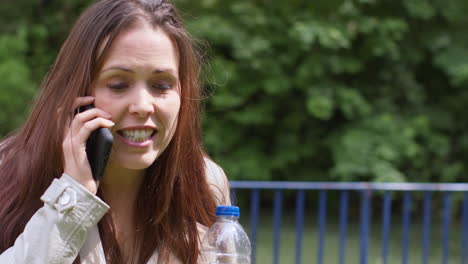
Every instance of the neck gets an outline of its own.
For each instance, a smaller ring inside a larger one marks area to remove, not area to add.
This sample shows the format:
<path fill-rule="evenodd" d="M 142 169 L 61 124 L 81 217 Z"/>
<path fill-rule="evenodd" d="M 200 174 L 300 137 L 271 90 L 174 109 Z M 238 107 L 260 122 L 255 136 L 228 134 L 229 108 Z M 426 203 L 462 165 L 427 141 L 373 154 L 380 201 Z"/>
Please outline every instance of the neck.
<path fill-rule="evenodd" d="M 106 168 L 102 182 L 100 184 L 100 188 L 106 201 L 112 207 L 113 203 L 119 204 L 124 203 L 126 204 L 134 202 L 144 177 L 145 170 L 134 170 L 117 167 L 110 164 Z"/>
<path fill-rule="evenodd" d="M 135 202 L 141 185 L 143 180 L 145 171 L 143 170 L 132 170 L 115 167 L 110 163 L 105 170 L 103 181 L 101 182 L 99 187 L 106 202 L 111 208 L 113 217 L 113 221 L 116 228 L 118 238 L 123 238 L 129 235 L 131 236 L 135 228 L 134 215 Z"/>
<path fill-rule="evenodd" d="M 136 199 L 145 175 L 145 170 L 132 170 L 119 167 L 109 162 L 104 174 L 104 178 L 99 187 L 106 202 L 111 208 L 111 212 L 114 226 L 116 230 L 116 239 L 122 251 L 124 262 L 130 262 L 133 256 L 137 256 L 135 250 L 136 235 L 135 208 Z"/>

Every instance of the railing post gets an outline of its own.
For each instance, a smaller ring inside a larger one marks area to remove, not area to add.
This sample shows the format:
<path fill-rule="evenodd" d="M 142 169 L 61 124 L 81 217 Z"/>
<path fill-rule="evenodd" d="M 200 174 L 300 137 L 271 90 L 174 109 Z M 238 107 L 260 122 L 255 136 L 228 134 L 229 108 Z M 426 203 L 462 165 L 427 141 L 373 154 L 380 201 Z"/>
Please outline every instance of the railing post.
<path fill-rule="evenodd" d="M 237 189 L 233 188 L 231 188 L 230 191 L 230 198 L 232 205 L 236 205 L 237 203 Z"/>
<path fill-rule="evenodd" d="M 361 218 L 360 230 L 361 234 L 360 233 L 361 238 L 360 239 L 361 243 L 360 248 L 360 264 L 368 264 L 368 255 L 369 243 L 368 243 L 370 231 L 371 203 L 370 198 L 372 194 L 371 190 L 363 190 L 361 193 L 361 214 L 360 218 Z"/>
<path fill-rule="evenodd" d="M 297 264 L 301 264 L 302 242 L 302 237 L 304 221 L 305 199 L 305 191 L 303 190 L 298 190 L 296 200 L 296 246 L 295 263 Z"/>
<path fill-rule="evenodd" d="M 464 192 L 463 210 L 462 215 L 462 231 L 461 236 L 462 234 L 461 241 L 461 263 L 463 264 L 467 264 L 467 255 L 468 229 L 468 192 Z"/>
<path fill-rule="evenodd" d="M 389 193 L 387 190 L 384 194 L 383 206 L 382 219 L 382 258 L 383 264 L 387 264 L 388 248 L 389 240 L 390 236 L 391 214 L 391 204 L 392 200 L 390 191 Z"/>
<path fill-rule="evenodd" d="M 429 191 L 426 191 L 424 196 L 423 217 L 423 232 L 422 241 L 423 245 L 422 258 L 422 264 L 427 264 L 428 262 L 429 248 L 430 236 L 431 214 L 431 194 L 433 194 Z"/>
<path fill-rule="evenodd" d="M 327 196 L 327 192 L 323 190 L 319 192 L 319 207 L 318 214 L 319 212 L 318 218 L 319 222 L 318 223 L 319 234 L 318 241 L 318 257 L 317 262 L 318 264 L 322 264 L 323 262 L 324 239 L 324 236 L 326 228 L 326 212 Z"/>
<path fill-rule="evenodd" d="M 256 264 L 257 239 L 258 222 L 259 216 L 260 191 L 259 189 L 253 189 L 251 193 L 251 199 L 250 212 L 251 216 L 250 216 L 251 238 L 252 255 L 251 258 L 252 264 Z"/>
<path fill-rule="evenodd" d="M 343 191 L 341 192 L 340 205 L 340 234 L 339 255 L 339 264 L 345 264 L 345 260 L 346 244 L 347 229 L 348 207 L 348 200 L 349 198 L 348 191 Z"/>
<path fill-rule="evenodd" d="M 273 260 L 274 264 L 279 264 L 280 242 L 281 225 L 282 207 L 282 190 L 277 189 L 276 191 L 275 189 L 274 200 L 274 242 L 273 240 L 274 245 L 273 247 L 274 253 L 273 251 L 274 258 Z"/>
<path fill-rule="evenodd" d="M 443 216 L 442 237 L 442 262 L 443 264 L 447 264 L 448 262 L 448 246 L 449 240 L 451 211 L 451 201 L 450 192 L 445 192 L 444 195 L 444 211 Z"/>
<path fill-rule="evenodd" d="M 403 264 L 407 264 L 408 257 L 409 239 L 410 216 L 411 210 L 411 193 L 407 190 L 404 195 L 403 206 L 402 218 L 403 222 L 402 243 L 402 262 Z"/>

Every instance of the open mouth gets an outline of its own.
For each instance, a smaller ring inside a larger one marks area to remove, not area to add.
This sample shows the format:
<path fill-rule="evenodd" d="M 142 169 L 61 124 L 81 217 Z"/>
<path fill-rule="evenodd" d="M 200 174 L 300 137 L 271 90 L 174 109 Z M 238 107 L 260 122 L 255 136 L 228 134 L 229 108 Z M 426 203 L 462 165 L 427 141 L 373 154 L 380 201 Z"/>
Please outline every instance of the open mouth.
<path fill-rule="evenodd" d="M 157 132 L 158 131 L 152 128 L 136 128 L 134 129 L 130 129 L 118 130 L 117 133 L 125 138 L 130 141 L 135 142 L 143 142 L 152 138 Z"/>

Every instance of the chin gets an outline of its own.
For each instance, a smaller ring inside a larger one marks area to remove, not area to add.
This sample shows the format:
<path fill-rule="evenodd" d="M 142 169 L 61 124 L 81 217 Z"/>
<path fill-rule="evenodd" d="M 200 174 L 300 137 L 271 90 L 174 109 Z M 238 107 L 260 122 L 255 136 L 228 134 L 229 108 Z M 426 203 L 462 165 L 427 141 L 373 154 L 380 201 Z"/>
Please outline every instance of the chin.
<path fill-rule="evenodd" d="M 151 166 L 152 165 L 152 161 L 151 163 L 149 162 L 140 161 L 138 162 L 127 162 L 129 161 L 121 163 L 121 167 L 132 170 L 144 170 Z"/>
<path fill-rule="evenodd" d="M 158 156 L 157 153 L 148 153 L 145 155 L 135 155 L 120 157 L 112 157 L 111 155 L 110 159 L 114 165 L 115 164 L 117 168 L 118 167 L 125 169 L 136 170 L 144 170 L 151 166 L 154 162 Z"/>

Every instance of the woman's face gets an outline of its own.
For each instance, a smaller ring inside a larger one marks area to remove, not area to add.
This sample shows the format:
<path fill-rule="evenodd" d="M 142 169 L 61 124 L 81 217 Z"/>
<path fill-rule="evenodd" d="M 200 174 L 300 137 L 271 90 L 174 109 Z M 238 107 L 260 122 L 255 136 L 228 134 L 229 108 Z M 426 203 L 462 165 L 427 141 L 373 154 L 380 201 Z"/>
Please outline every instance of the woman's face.
<path fill-rule="evenodd" d="M 92 89 L 92 94 L 95 98 L 95 106 L 111 114 L 111 120 L 116 124 L 111 130 L 114 137 L 113 147 L 108 164 L 115 168 L 122 168 L 136 170 L 146 169 L 157 159 L 168 145 L 175 131 L 180 105 L 180 89 L 178 71 L 178 62 L 175 48 L 170 39 L 162 30 L 154 29 L 148 25 L 144 24 L 128 31 L 121 33 L 113 43 L 109 55 L 96 79 Z"/>

